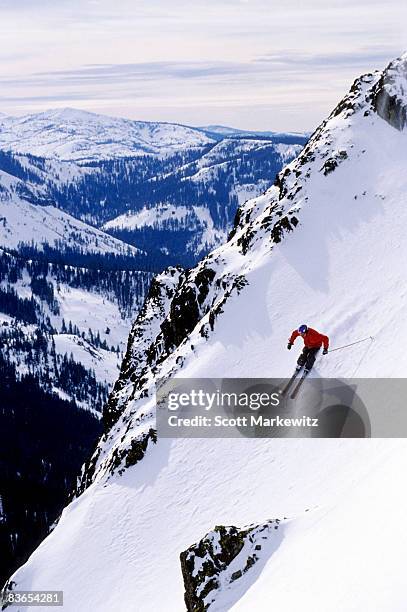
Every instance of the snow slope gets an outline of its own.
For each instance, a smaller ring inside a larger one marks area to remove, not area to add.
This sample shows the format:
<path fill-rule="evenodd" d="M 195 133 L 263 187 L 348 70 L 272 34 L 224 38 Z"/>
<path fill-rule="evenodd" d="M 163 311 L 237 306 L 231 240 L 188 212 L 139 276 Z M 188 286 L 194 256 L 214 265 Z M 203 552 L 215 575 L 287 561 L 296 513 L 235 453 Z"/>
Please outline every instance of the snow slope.
<path fill-rule="evenodd" d="M 69 108 L 52 110 L 20 117 L 2 117 L 0 127 L 0 148 L 18 153 L 27 153 L 48 158 L 56 158 L 84 163 L 120 157 L 131 157 L 148 154 L 159 155 L 166 155 L 188 148 L 201 147 L 215 141 L 199 130 L 181 125 L 168 123 L 135 121 L 107 116 Z"/>
<path fill-rule="evenodd" d="M 162 225 L 173 220 L 179 222 L 185 221 L 187 215 L 192 213 L 191 209 L 184 206 L 177 206 L 170 204 L 163 204 L 152 208 L 142 207 L 139 211 L 126 213 L 108 221 L 103 225 L 103 229 L 107 230 L 112 229 L 134 229 L 144 227 L 153 227 Z"/>
<path fill-rule="evenodd" d="M 5 201 L 0 199 L 0 246 L 7 249 L 17 249 L 21 243 L 34 244 L 40 249 L 45 244 L 62 250 L 68 247 L 90 253 L 107 253 L 129 255 L 140 253 L 139 249 L 126 244 L 96 228 L 91 226 L 52 206 L 42 206 L 32 204 L 19 198 L 14 198 L 13 201 Z"/>
<path fill-rule="evenodd" d="M 285 376 L 292 371 L 299 348 L 286 352 L 287 334 L 304 321 L 330 334 L 333 347 L 373 334 L 376 341 L 318 358 L 313 376 L 404 377 L 407 363 L 403 340 L 407 339 L 405 272 L 407 214 L 406 131 L 399 131 L 376 112 L 377 88 L 387 71 L 357 79 L 349 94 L 318 129 L 300 156 L 281 172 L 274 188 L 243 205 L 232 237 L 191 271 L 162 277 L 133 328 L 123 368 L 111 400 L 110 426 L 84 476 L 85 492 L 66 508 L 58 525 L 13 578 L 15 589 L 64 589 L 66 611 L 184 610 L 179 555 L 217 525 L 244 525 L 282 518 L 282 538 L 259 572 L 250 570 L 235 584 L 240 596 L 222 592 L 209 609 L 249 611 L 359 612 L 363 610 L 405 612 L 405 580 L 404 559 L 407 537 L 403 524 L 407 506 L 404 484 L 407 461 L 407 446 L 403 440 L 289 439 L 160 439 L 154 444 L 154 381 L 166 376 L 234 377 Z M 391 66 L 407 84 L 403 60 Z M 155 337 L 143 358 L 136 348 Z"/>
<path fill-rule="evenodd" d="M 21 243 L 34 244 L 40 249 L 46 244 L 52 247 L 57 247 L 62 250 L 68 247 L 90 253 L 106 253 L 128 255 L 140 253 L 139 249 L 126 244 L 102 231 L 79 220 L 52 205 L 41 205 L 41 200 L 44 196 L 41 188 L 29 182 L 25 182 L 6 172 L 0 170 L 0 246 L 9 249 L 17 249 Z"/>
<path fill-rule="evenodd" d="M 88 280 L 93 271 L 61 264 L 57 265 L 51 264 L 42 267 L 40 276 L 34 274 L 35 267 L 24 266 L 23 260 L 1 253 L 11 263 L 19 261 L 21 265 L 11 273 L 4 274 L 4 261 L 2 257 L 2 277 L 0 281 L 0 292 L 3 298 L 0 311 L 4 308 L 8 314 L 0 313 L 0 354 L 10 363 L 14 364 L 19 375 L 30 373 L 37 377 L 42 385 L 47 389 L 50 376 L 55 390 L 58 390 L 60 368 L 54 364 L 55 356 L 60 363 L 64 356 L 71 357 L 103 386 L 106 396 L 116 380 L 132 320 L 142 305 L 151 278 L 149 274 L 134 271 L 130 272 L 115 271 L 107 273 L 93 272 L 93 283 Z M 35 306 L 35 318 L 27 321 L 18 306 L 10 309 L 10 303 L 5 300 L 3 292 L 12 292 L 21 300 L 28 300 Z M 95 408 L 93 395 L 77 403 L 86 408 Z M 34 280 L 43 279 L 41 287 L 46 283 L 48 296 L 37 288 Z M 72 399 L 76 399 L 77 386 L 72 386 Z M 127 300 L 120 299 L 120 295 L 127 292 L 131 295 Z M 36 340 L 36 332 L 41 332 L 42 343 Z M 103 397 L 98 407 L 99 415 L 103 402 Z M 115 284 L 120 288 L 120 292 L 113 289 Z M 81 274 L 83 286 L 78 286 Z"/>
<path fill-rule="evenodd" d="M 175 206 L 171 204 L 163 204 L 150 208 L 144 207 L 136 212 L 129 212 L 112 219 L 102 226 L 103 230 L 126 229 L 131 230 L 149 227 L 156 229 L 164 229 L 175 231 L 180 228 L 193 231 L 195 235 L 193 240 L 187 245 L 188 249 L 194 252 L 201 252 L 209 247 L 221 244 L 226 238 L 226 230 L 216 228 L 210 212 L 205 206 L 194 206 L 190 207 L 182 206 Z M 176 228 L 172 229 L 172 224 L 176 222 Z M 252 188 L 259 189 L 259 183 Z"/>

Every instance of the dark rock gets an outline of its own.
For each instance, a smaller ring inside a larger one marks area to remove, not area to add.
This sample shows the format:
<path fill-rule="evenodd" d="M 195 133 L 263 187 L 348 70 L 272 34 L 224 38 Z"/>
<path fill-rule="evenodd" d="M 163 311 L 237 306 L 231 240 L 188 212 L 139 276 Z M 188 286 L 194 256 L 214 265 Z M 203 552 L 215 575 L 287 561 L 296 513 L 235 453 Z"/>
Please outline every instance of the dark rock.
<path fill-rule="evenodd" d="M 376 84 L 373 88 L 371 100 L 372 106 L 378 115 L 393 127 L 399 130 L 403 130 L 407 123 L 407 97 L 405 92 L 401 92 L 397 84 L 398 81 L 407 79 L 407 58 L 399 59 L 393 61 L 389 64 Z"/>
<path fill-rule="evenodd" d="M 167 354 L 176 348 L 190 334 L 201 318 L 203 313 L 201 308 L 205 300 L 208 295 L 211 284 L 216 274 L 214 270 L 210 268 L 202 268 L 192 279 L 187 278 L 175 295 L 171 303 L 169 315 L 161 324 L 162 336 L 162 340 Z"/>
<path fill-rule="evenodd" d="M 217 526 L 200 541 L 181 553 L 180 558 L 185 590 L 184 599 L 188 612 L 205 612 L 214 598 L 206 596 L 216 592 L 220 585 L 219 577 L 241 553 L 246 543 L 247 556 L 242 553 L 241 567 L 232 573 L 228 579 L 230 584 L 241 578 L 260 559 L 254 551 L 260 551 L 262 547 L 257 543 L 259 538 L 265 539 L 270 536 L 269 531 L 273 524 L 278 524 L 278 521 L 269 521 L 261 525 L 250 526 L 246 528 L 240 529 L 234 526 Z"/>

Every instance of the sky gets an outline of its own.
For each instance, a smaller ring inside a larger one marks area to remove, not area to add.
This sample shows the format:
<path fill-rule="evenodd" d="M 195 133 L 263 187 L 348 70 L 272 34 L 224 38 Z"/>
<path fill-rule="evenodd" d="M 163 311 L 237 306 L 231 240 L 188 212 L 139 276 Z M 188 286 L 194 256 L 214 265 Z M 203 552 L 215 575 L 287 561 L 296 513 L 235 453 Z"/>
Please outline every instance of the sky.
<path fill-rule="evenodd" d="M 400 0 L 193 0 L 0 0 L 0 112 L 19 115 L 59 107 L 71 107 L 135 119 L 169 121 L 193 125 L 223 124 L 245 129 L 284 131 L 312 131 L 333 108 L 360 74 L 382 68 L 391 60 L 407 50 L 407 1 Z"/>

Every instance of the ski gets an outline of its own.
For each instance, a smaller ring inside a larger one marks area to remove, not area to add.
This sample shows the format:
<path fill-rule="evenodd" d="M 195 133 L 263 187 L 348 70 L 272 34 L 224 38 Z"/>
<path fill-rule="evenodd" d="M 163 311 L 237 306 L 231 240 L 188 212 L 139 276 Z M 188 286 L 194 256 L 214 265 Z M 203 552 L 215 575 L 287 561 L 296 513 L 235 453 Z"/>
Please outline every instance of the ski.
<path fill-rule="evenodd" d="M 302 368 L 302 366 L 298 366 L 295 370 L 292 376 L 288 381 L 286 385 L 279 391 L 280 395 L 284 396 L 288 391 L 292 385 Z"/>
<path fill-rule="evenodd" d="M 309 371 L 304 371 L 298 383 L 294 389 L 293 390 L 290 396 L 290 399 L 295 399 L 298 394 L 303 382 L 309 373 Z"/>

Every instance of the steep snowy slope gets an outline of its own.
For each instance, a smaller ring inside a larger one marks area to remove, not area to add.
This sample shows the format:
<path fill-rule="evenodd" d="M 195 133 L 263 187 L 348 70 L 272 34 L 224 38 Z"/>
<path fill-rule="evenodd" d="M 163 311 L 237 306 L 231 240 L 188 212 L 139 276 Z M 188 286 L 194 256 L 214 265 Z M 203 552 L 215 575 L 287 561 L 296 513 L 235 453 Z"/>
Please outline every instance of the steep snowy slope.
<path fill-rule="evenodd" d="M 11 589 L 63 589 L 66 611 L 182 610 L 184 589 L 179 556 L 217 526 L 260 524 L 270 519 L 281 519 L 280 536 L 272 541 L 261 561 L 203 603 L 211 612 L 230 609 L 322 612 L 405 611 L 404 556 L 407 536 L 402 526 L 407 507 L 403 486 L 407 461 L 407 445 L 400 440 L 155 439 L 155 381 L 169 376 L 232 377 L 286 376 L 291 373 L 299 347 L 286 352 L 287 335 L 295 326 L 304 322 L 330 334 L 333 348 L 372 334 L 376 340 L 318 358 L 314 373 L 315 377 L 404 377 L 407 364 L 403 341 L 407 339 L 405 272 L 407 215 L 406 132 L 399 130 L 406 109 L 407 55 L 382 73 L 361 77 L 310 140 L 303 152 L 279 174 L 275 184 L 265 195 L 247 202 L 240 210 L 232 237 L 191 271 L 170 270 L 156 281 L 130 336 L 128 352 L 105 415 L 106 432 L 83 475 L 81 490 L 88 487 L 65 511 L 57 527 L 12 579 Z"/>

